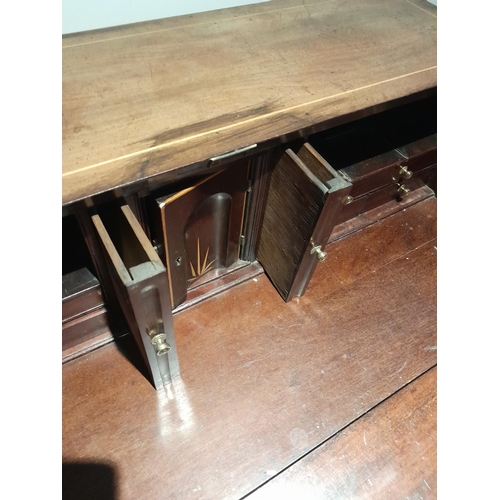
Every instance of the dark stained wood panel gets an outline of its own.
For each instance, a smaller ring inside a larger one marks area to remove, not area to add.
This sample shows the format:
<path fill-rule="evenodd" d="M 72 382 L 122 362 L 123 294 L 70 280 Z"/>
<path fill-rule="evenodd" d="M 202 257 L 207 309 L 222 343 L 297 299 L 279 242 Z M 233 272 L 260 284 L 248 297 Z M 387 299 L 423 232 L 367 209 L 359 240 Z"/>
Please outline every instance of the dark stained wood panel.
<path fill-rule="evenodd" d="M 198 170 L 211 157 L 307 129 L 337 118 L 385 106 L 392 101 L 435 89 L 437 83 L 437 16 L 405 0 L 374 2 L 370 0 L 301 2 L 294 0 L 277 0 L 251 7 L 244 7 L 120 28 L 100 34 L 91 33 L 65 39 L 62 53 L 63 92 L 62 141 L 63 150 L 62 201 L 67 204 L 88 196 L 163 174 L 171 180 Z"/>
<path fill-rule="evenodd" d="M 309 245 L 310 239 L 327 197 L 328 190 L 294 153 L 290 150 L 286 150 L 272 171 L 271 177 L 256 254 L 258 260 L 283 298 L 287 300 L 303 255 Z"/>
<path fill-rule="evenodd" d="M 164 241 L 165 259 L 168 272 L 172 304 L 174 309 L 186 300 L 188 289 L 203 280 L 203 274 L 209 275 L 211 269 L 227 269 L 238 260 L 248 177 L 248 160 L 233 163 L 230 167 L 212 175 L 177 193 L 157 199 L 152 210 L 156 217 L 160 218 Z"/>
<path fill-rule="evenodd" d="M 307 295 L 285 304 L 266 277 L 260 276 L 173 316 L 182 378 L 160 392 L 155 391 L 141 372 L 144 368 L 138 355 L 130 349 L 131 337 L 110 345 L 63 366 L 63 458 L 65 462 L 84 461 L 111 465 L 118 499 L 202 498 L 237 499 L 254 490 L 436 364 L 435 289 L 435 214 L 429 202 L 414 205 L 412 219 L 403 211 L 381 222 L 366 244 L 378 248 L 378 239 L 392 241 L 395 228 L 412 224 L 413 230 L 406 228 L 396 252 L 378 250 L 381 263 L 374 258 L 354 280 L 336 280 L 337 260 L 329 258 L 313 277 Z M 359 256 L 351 262 L 351 272 L 365 255 L 365 246 L 349 244 L 356 234 L 327 247 L 329 251 L 346 249 Z M 416 470 L 407 474 L 427 479 Z"/>
<path fill-rule="evenodd" d="M 437 498 L 437 369 L 433 368 L 325 443 L 249 496 L 248 500 L 261 500 L 285 498 L 357 499 L 362 500 L 387 498 L 416 499 L 428 500 Z"/>

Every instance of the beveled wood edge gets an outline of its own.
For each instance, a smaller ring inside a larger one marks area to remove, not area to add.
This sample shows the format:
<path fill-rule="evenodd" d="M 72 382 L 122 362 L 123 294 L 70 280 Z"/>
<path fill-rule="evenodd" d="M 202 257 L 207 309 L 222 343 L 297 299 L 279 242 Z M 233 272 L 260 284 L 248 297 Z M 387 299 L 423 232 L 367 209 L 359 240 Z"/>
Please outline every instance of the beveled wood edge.
<path fill-rule="evenodd" d="M 355 163 L 339 169 L 341 171 L 345 178 L 347 178 L 352 182 L 358 182 L 362 180 L 368 179 L 372 176 L 392 167 L 399 167 L 403 163 L 408 160 L 397 148 L 395 148 L 388 151 L 361 161 Z M 360 166 L 364 166 L 366 171 L 369 168 L 373 168 L 374 163 L 377 170 L 372 170 L 366 173 L 360 174 L 356 178 L 350 173 L 353 169 L 355 171 Z M 368 194 L 368 190 L 355 196 L 355 198 Z M 377 161 L 380 161 L 379 165 L 377 165 Z"/>
<path fill-rule="evenodd" d="M 232 123 L 191 136 L 183 137 L 145 150 L 66 172 L 62 176 L 62 205 L 67 205 L 117 189 L 135 185 L 161 175 L 168 177 L 164 182 L 200 173 L 211 156 L 252 143 L 262 144 L 268 142 L 267 147 L 272 147 L 282 142 L 282 138 L 295 134 L 307 135 L 393 107 L 423 97 L 428 93 L 435 93 L 437 89 L 437 66 L 432 66 L 361 87 L 275 111 L 272 115 L 279 118 L 280 122 L 276 123 L 272 137 L 254 122 L 265 123 L 270 117 L 270 113 L 253 117 L 243 121 Z M 193 142 L 191 149 L 196 157 L 190 157 L 188 152 L 183 154 L 183 160 L 180 165 L 173 155 L 172 165 L 162 162 L 162 169 L 142 175 L 132 174 L 134 178 L 126 182 L 108 181 L 104 184 L 100 183 L 99 176 L 88 175 L 93 169 L 105 166 L 109 170 L 124 173 L 123 169 L 134 160 L 138 165 L 157 152 L 165 155 L 179 143 Z M 387 86 L 407 78 L 412 78 L 412 89 L 404 93 L 398 92 L 387 98 Z M 335 102 L 355 93 L 359 98 L 354 100 L 342 112 L 330 114 L 326 110 L 330 108 L 335 109 Z M 302 123 L 300 127 L 287 125 L 287 113 L 292 111 Z M 210 142 L 213 138 L 219 146 L 216 152 Z M 381 95 L 373 97 L 372 88 L 376 88 Z M 242 138 L 236 145 L 232 139 L 235 135 Z M 252 126 L 246 135 L 245 128 Z M 197 152 L 199 147 L 204 149 L 202 153 Z M 223 145 L 231 143 L 230 148 Z"/>
<path fill-rule="evenodd" d="M 145 233 L 131 209 L 128 205 L 122 205 L 121 209 L 130 225 L 136 237 L 146 253 L 148 257 L 160 270 L 166 269 L 162 262 Z"/>
<path fill-rule="evenodd" d="M 291 160 L 298 166 L 311 182 L 313 182 L 318 189 L 325 195 L 329 191 L 326 185 L 322 182 L 319 179 L 309 168 L 291 149 L 287 149 L 284 154 L 288 155 Z"/>
<path fill-rule="evenodd" d="M 180 191 L 174 194 L 161 197 L 157 198 L 158 206 L 160 210 L 163 209 L 167 205 L 177 200 L 213 178 L 220 173 L 226 169 L 222 169 L 208 176 L 203 178 L 191 186 Z"/>
<path fill-rule="evenodd" d="M 437 133 L 434 133 L 420 139 L 418 139 L 412 142 L 396 148 L 394 150 L 404 157 L 405 161 L 412 160 L 422 155 L 427 154 L 433 151 L 437 150 Z M 409 156 L 407 150 L 409 149 L 411 154 L 413 152 L 412 149 L 416 149 L 423 146 L 421 145 L 425 146 L 420 152 L 416 154 L 414 153 Z"/>
<path fill-rule="evenodd" d="M 134 283 L 127 269 L 113 243 L 99 215 L 95 214 L 91 218 L 102 242 L 123 284 L 128 285 Z"/>

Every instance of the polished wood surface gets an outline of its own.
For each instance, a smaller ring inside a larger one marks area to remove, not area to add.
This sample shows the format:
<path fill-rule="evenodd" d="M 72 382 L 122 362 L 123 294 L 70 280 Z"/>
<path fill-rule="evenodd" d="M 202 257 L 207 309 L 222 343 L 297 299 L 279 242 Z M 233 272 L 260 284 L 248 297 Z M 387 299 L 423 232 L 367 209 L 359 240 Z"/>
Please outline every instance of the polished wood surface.
<path fill-rule="evenodd" d="M 435 489 L 433 402 L 434 384 L 424 373 L 436 365 L 436 198 L 430 198 L 329 246 L 327 261 L 318 266 L 305 296 L 285 304 L 264 274 L 174 316 L 174 321 L 182 378 L 164 390 L 155 391 L 143 374 L 144 366 L 132 347 L 130 336 L 63 366 L 63 458 L 74 475 L 79 465 L 91 488 L 103 476 L 103 498 L 128 499 L 202 498 L 221 499 L 242 498 L 275 477 L 286 477 L 286 468 L 308 456 L 330 463 L 331 452 L 321 460 L 318 446 L 334 437 L 343 454 L 352 453 L 353 461 L 338 459 L 338 479 L 325 483 L 340 491 L 369 491 L 360 481 L 374 482 L 373 499 L 384 480 L 388 482 L 382 498 L 391 498 L 389 489 L 396 485 L 395 492 L 426 493 L 422 485 Z M 392 424 L 394 433 L 377 446 L 377 429 L 389 429 Z M 430 451 L 420 465 L 416 440 Z M 404 408 L 415 409 L 413 416 L 405 414 Z M 314 485 L 312 481 L 310 498 L 314 498 Z"/>
<path fill-rule="evenodd" d="M 339 433 L 247 498 L 253 500 L 309 498 L 336 499 L 433 499 L 437 498 L 437 455 L 436 436 L 437 368 L 433 368 Z"/>
<path fill-rule="evenodd" d="M 202 162 L 216 155 L 317 126 L 323 122 L 381 105 L 433 88 L 437 85 L 436 30 L 436 9 L 405 0 L 302 1 L 296 0 L 277 0 L 271 2 L 117 28 L 65 38 L 63 42 L 63 190 L 63 204 L 167 172 L 164 180 L 170 180 L 195 172 Z"/>

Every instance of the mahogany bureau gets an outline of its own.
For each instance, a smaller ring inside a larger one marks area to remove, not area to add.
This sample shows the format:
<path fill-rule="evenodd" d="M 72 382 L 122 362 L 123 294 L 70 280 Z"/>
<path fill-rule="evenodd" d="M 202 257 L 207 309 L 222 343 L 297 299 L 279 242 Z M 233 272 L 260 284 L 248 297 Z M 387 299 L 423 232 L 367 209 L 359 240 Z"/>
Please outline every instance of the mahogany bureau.
<path fill-rule="evenodd" d="M 128 332 L 132 333 L 147 368 L 147 376 L 157 390 L 183 373 L 178 361 L 172 315 L 212 295 L 265 272 L 285 302 L 304 294 L 316 266 L 327 258 L 324 248 L 341 226 L 351 231 L 364 215 L 395 199 L 402 208 L 436 192 L 437 134 L 436 8 L 422 0 L 277 1 L 72 35 L 63 38 L 63 261 L 62 334 L 63 361 L 71 360 Z"/>

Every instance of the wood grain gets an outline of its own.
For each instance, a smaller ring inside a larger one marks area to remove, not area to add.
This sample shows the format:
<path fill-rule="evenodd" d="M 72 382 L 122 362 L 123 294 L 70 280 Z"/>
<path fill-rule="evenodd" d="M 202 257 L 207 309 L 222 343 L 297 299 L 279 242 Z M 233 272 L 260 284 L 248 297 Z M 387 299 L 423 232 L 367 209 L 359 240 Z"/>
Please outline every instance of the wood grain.
<path fill-rule="evenodd" d="M 295 285 L 294 281 L 298 270 L 302 264 L 303 256 L 309 246 L 311 237 L 326 200 L 328 189 L 289 148 L 284 153 L 272 171 L 268 194 L 265 206 L 261 230 L 256 253 L 257 259 L 283 298 L 288 301 L 292 296 L 291 292 Z"/>
<path fill-rule="evenodd" d="M 253 500 L 284 498 L 358 499 L 402 498 L 437 499 L 437 455 L 436 426 L 437 404 L 437 369 L 433 368 L 305 457 L 247 498 Z"/>
<path fill-rule="evenodd" d="M 335 276 L 343 284 L 352 283 L 362 276 L 404 255 L 408 252 L 415 249 L 424 242 L 430 241 L 436 238 L 437 232 L 436 217 L 437 199 L 433 197 L 408 208 L 347 238 L 344 245 L 331 245 L 329 253 L 329 259 L 334 262 Z"/>
<path fill-rule="evenodd" d="M 162 391 L 155 391 L 141 372 L 137 351 L 130 350 L 130 336 L 63 366 L 63 458 L 65 462 L 105 463 L 113 467 L 117 499 L 195 498 L 236 499 L 250 493 L 436 364 L 436 343 L 434 287 L 434 219 L 429 203 L 421 203 L 420 210 L 413 210 L 413 224 L 420 227 L 406 243 L 407 252 L 379 268 L 376 261 L 351 283 L 342 285 L 334 276 L 339 263 L 330 258 L 323 264 L 325 271 L 314 276 L 307 294 L 286 304 L 263 275 L 175 315 L 174 321 L 182 378 Z M 391 240 L 394 229 L 409 223 L 408 210 L 383 220 L 371 239 Z M 365 247 L 349 245 L 355 234 L 328 247 L 346 247 L 363 257 Z M 432 488 L 433 484 L 418 469 L 407 472 L 414 479 L 425 478 Z M 409 465 L 411 449 L 403 446 L 398 452 Z"/>
<path fill-rule="evenodd" d="M 75 39 L 66 39 L 63 49 L 63 204 L 166 172 L 172 172 L 172 177 L 186 175 L 199 167 L 203 161 L 213 156 L 311 127 L 326 121 L 433 88 L 436 84 L 436 18 L 405 0 L 343 2 L 339 0 L 304 4 L 287 0 L 278 0 L 272 4 L 224 11 L 192 18 L 191 25 L 185 19 L 165 21 L 165 28 L 132 27 L 123 29 L 119 36 L 82 35 Z"/>

